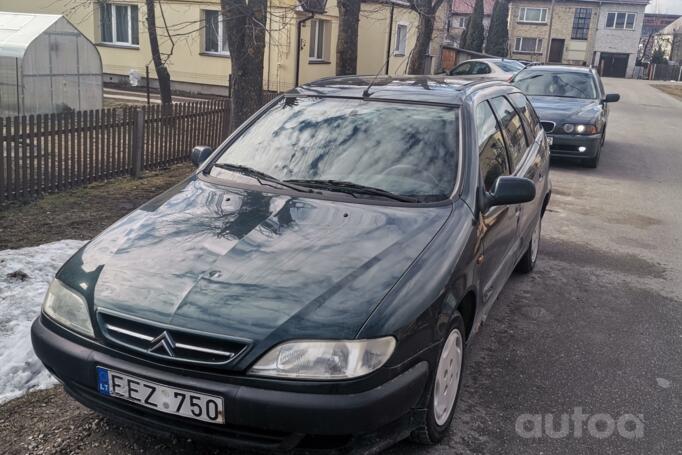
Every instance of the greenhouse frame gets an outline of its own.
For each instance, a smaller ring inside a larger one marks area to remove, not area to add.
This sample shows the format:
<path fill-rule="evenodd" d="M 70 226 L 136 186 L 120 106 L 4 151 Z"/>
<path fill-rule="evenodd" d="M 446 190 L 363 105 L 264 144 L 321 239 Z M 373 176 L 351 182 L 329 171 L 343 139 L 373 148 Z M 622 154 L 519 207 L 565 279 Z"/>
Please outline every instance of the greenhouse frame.
<path fill-rule="evenodd" d="M 0 116 L 9 116 L 67 112 L 102 108 L 102 63 L 98 48 L 61 15 L 34 14 L 0 12 Z"/>

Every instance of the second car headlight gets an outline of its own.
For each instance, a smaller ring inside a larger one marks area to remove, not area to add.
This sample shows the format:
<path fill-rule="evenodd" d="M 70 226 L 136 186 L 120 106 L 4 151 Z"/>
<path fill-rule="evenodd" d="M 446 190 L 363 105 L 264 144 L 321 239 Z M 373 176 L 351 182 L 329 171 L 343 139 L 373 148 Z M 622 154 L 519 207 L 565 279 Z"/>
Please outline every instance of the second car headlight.
<path fill-rule="evenodd" d="M 79 333 L 90 337 L 94 337 L 93 329 L 89 314 L 87 303 L 83 296 L 72 290 L 67 287 L 57 279 L 54 279 L 50 285 L 42 308 L 44 313 L 51 319 L 67 328 Z"/>
<path fill-rule="evenodd" d="M 384 365 L 394 351 L 396 342 L 393 336 L 375 339 L 365 340 L 349 340 L 293 341 L 284 343 L 275 347 L 259 360 L 250 370 L 251 374 L 263 376 L 304 379 L 327 380 L 354 378 L 368 374 Z"/>
<path fill-rule="evenodd" d="M 563 129 L 565 133 L 572 134 L 572 133 L 589 135 L 597 133 L 597 128 L 595 125 L 587 124 L 572 124 L 568 123 L 563 125 Z"/>

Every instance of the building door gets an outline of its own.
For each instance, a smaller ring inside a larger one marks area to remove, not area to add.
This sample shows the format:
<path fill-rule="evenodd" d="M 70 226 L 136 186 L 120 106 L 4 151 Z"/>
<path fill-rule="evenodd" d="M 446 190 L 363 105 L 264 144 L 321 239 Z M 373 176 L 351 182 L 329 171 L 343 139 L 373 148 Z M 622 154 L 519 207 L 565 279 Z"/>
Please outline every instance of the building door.
<path fill-rule="evenodd" d="M 629 54 L 601 53 L 599 67 L 601 76 L 606 77 L 618 77 L 622 78 L 626 77 L 626 73 L 629 59 Z"/>
<path fill-rule="evenodd" d="M 552 39 L 550 49 L 548 62 L 553 63 L 561 63 L 562 61 L 564 49 L 565 39 Z"/>

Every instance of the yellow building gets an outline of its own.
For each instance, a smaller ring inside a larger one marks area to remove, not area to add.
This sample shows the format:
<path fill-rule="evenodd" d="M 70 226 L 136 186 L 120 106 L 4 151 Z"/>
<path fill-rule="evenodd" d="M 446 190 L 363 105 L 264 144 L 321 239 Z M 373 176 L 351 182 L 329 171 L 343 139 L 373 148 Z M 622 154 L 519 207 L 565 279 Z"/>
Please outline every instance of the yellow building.
<path fill-rule="evenodd" d="M 161 51 L 170 54 L 167 64 L 175 89 L 192 92 L 227 94 L 231 63 L 220 12 L 220 0 L 165 0 L 156 4 L 156 19 Z M 146 28 L 146 8 L 144 0 L 114 0 L 105 2 L 96 0 L 2 0 L 0 9 L 16 12 L 63 14 L 87 37 L 98 46 L 102 58 L 105 82 L 128 83 L 129 78 L 144 77 L 148 65 L 151 78 L 155 77 Z M 404 0 L 372 0 L 363 2 L 359 27 L 358 74 L 404 74 L 416 37 L 419 17 Z M 296 0 L 270 0 L 264 63 L 264 89 L 281 92 L 296 86 L 296 55 L 297 23 L 311 15 L 303 11 Z M 335 74 L 336 46 L 338 27 L 338 9 L 335 0 L 328 0 L 325 11 L 302 23 L 300 38 L 299 84 Z M 433 73 L 439 71 L 441 45 L 445 37 L 449 4 L 445 1 L 438 13 L 431 49 L 430 65 Z"/>

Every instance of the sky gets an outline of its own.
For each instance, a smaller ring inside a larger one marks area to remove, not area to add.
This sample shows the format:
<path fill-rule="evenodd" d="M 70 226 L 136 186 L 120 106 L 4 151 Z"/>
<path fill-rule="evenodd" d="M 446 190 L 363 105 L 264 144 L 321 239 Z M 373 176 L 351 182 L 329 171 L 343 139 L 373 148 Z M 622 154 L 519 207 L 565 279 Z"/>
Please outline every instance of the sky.
<path fill-rule="evenodd" d="M 646 12 L 650 13 L 671 14 L 678 14 L 682 15 L 682 0 L 651 0 Z"/>

